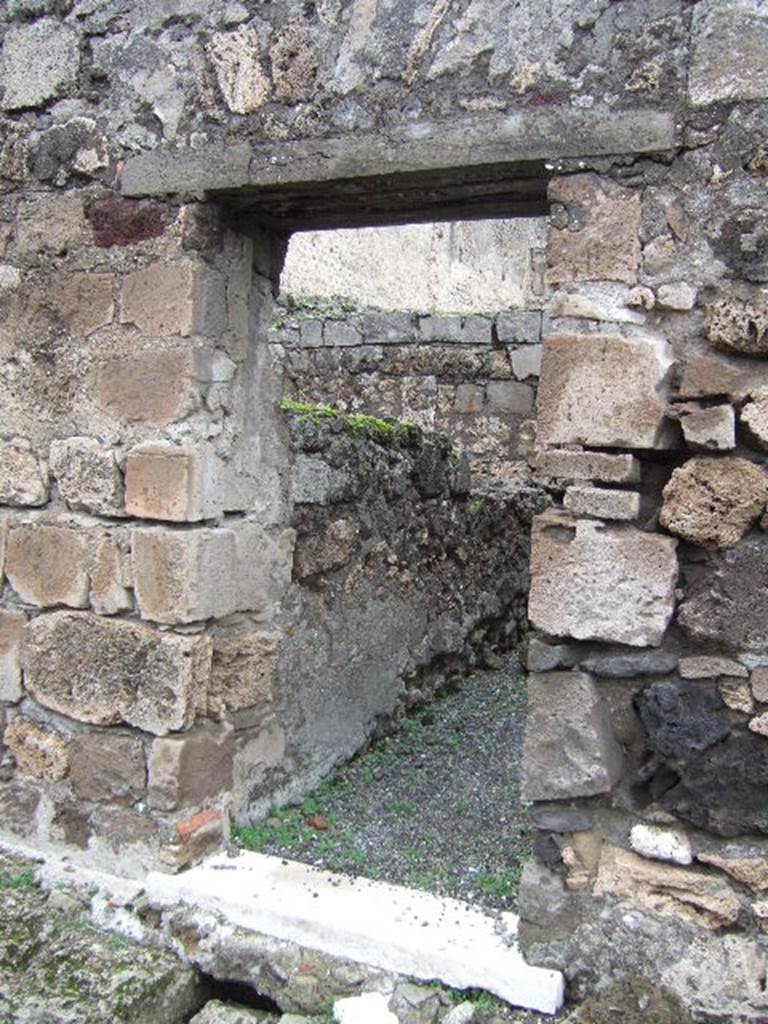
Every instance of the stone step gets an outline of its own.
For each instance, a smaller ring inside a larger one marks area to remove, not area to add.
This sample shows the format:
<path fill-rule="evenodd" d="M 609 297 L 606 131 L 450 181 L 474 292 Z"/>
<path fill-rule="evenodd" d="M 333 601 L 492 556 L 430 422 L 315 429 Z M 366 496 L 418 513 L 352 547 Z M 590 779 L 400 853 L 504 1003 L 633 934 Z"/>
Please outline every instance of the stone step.
<path fill-rule="evenodd" d="M 173 905 L 183 901 L 188 906 L 225 915 L 233 925 L 340 957 L 426 981 L 438 981 L 455 989 L 476 988 L 491 992 L 511 1005 L 546 1013 L 555 1013 L 563 1003 L 564 979 L 560 972 L 527 965 L 516 942 L 518 917 L 510 912 L 495 918 L 464 902 L 375 881 L 336 874 L 315 867 L 257 853 L 243 852 L 234 858 L 222 853 L 177 876 L 151 872 L 146 881 L 147 894 L 156 904 Z"/>

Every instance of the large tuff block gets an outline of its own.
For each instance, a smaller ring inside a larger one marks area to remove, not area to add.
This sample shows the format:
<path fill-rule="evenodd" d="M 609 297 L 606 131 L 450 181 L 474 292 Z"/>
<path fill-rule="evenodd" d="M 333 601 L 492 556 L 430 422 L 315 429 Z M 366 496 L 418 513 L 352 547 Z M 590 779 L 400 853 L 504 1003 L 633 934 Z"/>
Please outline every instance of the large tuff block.
<path fill-rule="evenodd" d="M 609 714 L 590 676 L 580 672 L 552 672 L 541 674 L 532 674 L 529 678 L 529 702 L 524 744 L 522 788 L 524 800 L 566 799 L 608 792 L 620 778 L 624 758 L 611 730 Z"/>
<path fill-rule="evenodd" d="M 70 778 L 74 792 L 82 800 L 123 804 L 133 804 L 142 797 L 146 789 L 146 767 L 143 743 L 135 736 L 89 733 L 78 737 L 71 742 L 69 750 L 70 768 Z"/>
<path fill-rule="evenodd" d="M 580 480 L 619 483 L 639 482 L 640 478 L 640 464 L 637 458 L 628 454 L 610 454 L 598 452 L 551 449 L 537 452 L 534 461 L 534 467 L 538 474 L 568 480 Z"/>
<path fill-rule="evenodd" d="M 57 612 L 37 618 L 28 625 L 23 646 L 23 661 L 27 690 L 40 704 L 76 720 L 101 725 L 125 723 L 158 735 L 190 727 L 197 711 L 205 710 L 211 657 L 210 642 L 203 636 L 180 636 L 130 622 L 104 618 L 88 613 Z"/>
<path fill-rule="evenodd" d="M 183 418 L 194 409 L 199 400 L 199 381 L 201 377 L 200 357 L 193 349 L 146 350 L 133 355 L 109 359 L 96 367 L 96 391 L 99 405 L 121 423 L 141 423 L 153 426 L 163 426 Z"/>
<path fill-rule="evenodd" d="M 267 531 L 257 524 L 249 523 L 233 528 L 174 530 L 158 528 L 140 528 L 132 531 L 132 559 L 136 596 L 142 618 L 164 623 L 182 623 L 224 616 L 235 611 L 262 610 L 279 600 L 290 580 L 294 536 L 291 530 Z"/>
<path fill-rule="evenodd" d="M 674 609 L 674 592 L 678 571 L 675 541 L 670 538 L 642 532 L 628 525 L 604 525 L 588 520 L 576 521 L 566 516 L 546 512 L 533 520 L 529 616 L 533 625 L 551 635 L 600 640 L 637 646 L 659 646 Z"/>
<path fill-rule="evenodd" d="M 213 636 L 213 656 L 211 682 L 209 694 L 209 713 L 215 715 L 223 710 L 234 711 L 250 708 L 259 708 L 265 715 L 271 706 L 272 696 L 272 682 L 277 666 L 280 634 L 264 630 L 238 629 L 219 634 Z"/>
<path fill-rule="evenodd" d="M 671 349 L 663 339 L 651 336 L 627 338 L 610 334 L 570 335 L 559 334 L 545 336 L 538 400 L 538 439 L 543 445 L 582 444 L 604 447 L 652 449 L 668 447 L 672 440 L 665 425 L 667 379 L 672 363 Z"/>
<path fill-rule="evenodd" d="M 182 736 L 156 739 L 153 743 L 148 763 L 148 801 L 150 806 L 163 811 L 198 805 L 223 793 L 227 793 L 232 789 L 234 754 L 234 727 L 228 723 L 204 723 Z"/>
<path fill-rule="evenodd" d="M 187 336 L 201 332 L 205 325 L 204 266 L 198 262 L 188 260 L 175 263 L 155 263 L 145 268 L 133 272 L 126 277 L 121 292 L 120 322 L 134 324 L 145 333 L 160 336 L 176 335 Z"/>
<path fill-rule="evenodd" d="M 718 0 L 706 0 L 696 6 L 694 14 L 693 55 L 688 81 L 689 98 L 693 106 L 705 106 L 715 102 L 760 99 L 768 96 L 768 12 L 760 0 L 732 0 L 728 4 Z"/>
<path fill-rule="evenodd" d="M 550 284 L 577 281 L 620 281 L 632 285 L 636 280 L 639 255 L 640 195 L 592 173 L 552 179 L 549 188 L 549 198 L 553 203 L 565 205 L 569 218 L 564 226 L 552 224 L 549 235 L 547 276 Z"/>
<path fill-rule="evenodd" d="M 57 481 L 60 493 L 69 507 L 111 516 L 122 514 L 122 480 L 114 452 L 107 446 L 92 437 L 72 437 L 51 443 L 50 456 L 51 470 Z"/>
<path fill-rule="evenodd" d="M 674 471 L 663 492 L 663 504 L 660 514 L 660 525 L 678 536 L 695 544 L 727 547 L 735 545 L 766 508 L 768 500 L 768 474 L 761 468 L 742 458 L 725 456 L 720 458 L 693 458 Z"/>
<path fill-rule="evenodd" d="M 126 511 L 130 515 L 142 518 L 181 522 L 202 520 L 220 515 L 222 511 L 221 488 L 217 486 L 215 467 L 212 453 L 205 447 L 182 447 L 168 443 L 156 442 L 137 446 L 128 453 L 126 460 Z"/>
<path fill-rule="evenodd" d="M 88 606 L 89 582 L 86 565 L 87 551 L 87 534 L 73 529 L 49 525 L 28 524 L 16 526 L 10 529 L 7 542 L 6 575 L 13 588 L 22 600 L 29 604 L 44 608 L 59 605 L 80 608 Z"/>

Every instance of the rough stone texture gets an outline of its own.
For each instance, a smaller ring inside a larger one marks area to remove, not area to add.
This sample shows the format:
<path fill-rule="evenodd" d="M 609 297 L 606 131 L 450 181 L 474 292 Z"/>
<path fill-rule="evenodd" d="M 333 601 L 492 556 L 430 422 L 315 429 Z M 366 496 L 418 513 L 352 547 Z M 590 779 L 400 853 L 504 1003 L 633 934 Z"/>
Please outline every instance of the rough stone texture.
<path fill-rule="evenodd" d="M 245 629 L 233 630 L 213 636 L 213 656 L 209 698 L 209 713 L 216 714 L 223 710 L 236 711 L 248 708 L 260 708 L 266 713 L 272 702 L 272 683 L 277 664 L 280 634 L 263 630 Z"/>
<path fill-rule="evenodd" d="M 662 285 L 658 290 L 656 296 L 656 303 L 659 308 L 668 309 L 676 311 L 686 311 L 692 309 L 696 301 L 697 291 L 695 287 L 684 282 L 677 282 L 673 284 Z"/>
<path fill-rule="evenodd" d="M 142 332 L 156 336 L 179 335 L 185 337 L 198 332 L 201 326 L 202 270 L 200 265 L 190 261 L 172 264 L 154 264 L 144 269 L 135 271 L 124 280 L 121 292 L 120 322 L 136 325 Z"/>
<path fill-rule="evenodd" d="M 579 796 L 588 796 L 609 791 L 620 776 L 623 764 L 621 749 L 614 739 L 606 709 L 590 676 L 576 672 L 554 672 L 531 675 L 529 682 L 529 709 L 524 742 L 522 790 L 526 800 L 564 799 Z"/>
<path fill-rule="evenodd" d="M 663 504 L 660 515 L 661 525 L 682 538 L 698 545 L 714 545 L 718 547 L 730 547 L 736 544 L 765 509 L 768 498 L 768 473 L 744 459 L 728 456 L 720 458 L 694 458 L 674 471 L 663 492 Z"/>
<path fill-rule="evenodd" d="M 768 373 L 763 365 L 754 361 L 747 363 L 742 359 L 712 353 L 708 355 L 694 354 L 684 360 L 681 379 L 678 390 L 681 399 L 709 398 L 726 396 L 734 400 L 740 400 L 755 392 L 768 386 Z"/>
<path fill-rule="evenodd" d="M 593 480 L 601 482 L 627 483 L 640 481 L 640 463 L 635 457 L 627 454 L 609 454 L 597 452 L 585 452 L 565 450 L 543 450 L 536 454 L 534 464 L 539 473 L 552 477 L 568 480 Z"/>
<path fill-rule="evenodd" d="M 489 409 L 494 412 L 525 415 L 530 413 L 533 407 L 534 399 L 534 391 L 530 386 L 516 381 L 489 382 L 486 390 Z"/>
<path fill-rule="evenodd" d="M 600 282 L 568 286 L 555 292 L 547 304 L 546 311 L 551 318 L 566 317 L 619 323 L 623 322 L 643 324 L 646 320 L 646 316 L 634 308 L 632 292 L 626 285 L 616 283 Z"/>
<path fill-rule="evenodd" d="M 552 636 L 571 636 L 577 639 L 596 639 L 636 646 L 657 646 L 674 611 L 674 591 L 678 572 L 675 543 L 664 537 L 643 533 L 629 526 L 604 526 L 587 520 L 575 521 L 566 516 L 546 514 L 534 520 L 531 556 L 531 587 L 529 597 L 529 616 L 534 625 Z"/>
<path fill-rule="evenodd" d="M 285 1021 L 285 1015 L 281 1016 L 265 1011 L 251 1009 L 231 1003 L 218 1000 L 211 1000 L 190 1020 L 189 1024 L 280 1024 L 280 1021 Z"/>
<path fill-rule="evenodd" d="M 763 5 L 752 0 L 742 0 L 724 5 L 708 0 L 696 10 L 694 17 L 694 48 L 688 86 L 688 92 L 691 103 L 699 107 L 722 101 L 749 100 L 760 99 L 768 96 L 768 19 Z"/>
<path fill-rule="evenodd" d="M 119 541 L 107 532 L 90 538 L 92 546 L 89 552 L 90 602 L 92 610 L 105 615 L 112 615 L 122 611 L 134 610 L 132 596 L 128 588 L 132 582 L 130 574 L 124 537 Z"/>
<path fill-rule="evenodd" d="M 198 399 L 198 361 L 194 351 L 189 349 L 149 351 L 133 355 L 106 360 L 96 367 L 96 389 L 100 406 L 119 422 L 163 426 L 183 418 L 193 409 Z"/>
<path fill-rule="evenodd" d="M 114 452 L 108 447 L 95 439 L 83 437 L 74 437 L 52 443 L 50 451 L 50 469 L 56 480 L 61 495 L 69 507 L 106 515 L 122 514 L 122 480 Z"/>
<path fill-rule="evenodd" d="M 705 408 L 688 406 L 678 410 L 685 443 L 695 450 L 729 451 L 735 447 L 735 411 L 729 404 Z"/>
<path fill-rule="evenodd" d="M 681 830 L 672 830 L 662 827 L 639 824 L 632 828 L 630 835 L 630 844 L 634 852 L 641 856 L 652 859 L 666 861 L 680 865 L 689 865 L 694 861 L 690 842 L 686 834 Z"/>
<path fill-rule="evenodd" d="M 357 549 L 359 541 L 359 531 L 356 523 L 347 519 L 339 519 L 330 523 L 322 533 L 311 535 L 298 541 L 294 553 L 294 574 L 299 580 L 304 580 L 314 575 L 342 567 L 348 562 Z"/>
<path fill-rule="evenodd" d="M 228 723 L 206 723 L 179 737 L 154 739 L 148 761 L 148 802 L 150 807 L 162 810 L 171 810 L 198 805 L 209 799 L 228 793 L 232 789 L 234 749 L 234 728 Z"/>
<path fill-rule="evenodd" d="M 1 105 L 3 109 L 11 111 L 38 106 L 55 97 L 74 88 L 77 79 L 80 57 L 77 32 L 51 18 L 46 18 L 31 24 L 11 27 L 5 36 L 0 64 L 0 78 L 4 86 Z"/>
<path fill-rule="evenodd" d="M 673 992 L 663 986 L 651 984 L 645 977 L 631 976 L 611 985 L 605 990 L 591 996 L 577 1008 L 572 1024 L 614 1024 L 618 1016 L 623 1024 L 692 1024 L 692 1018 L 684 1004 Z"/>
<path fill-rule="evenodd" d="M 711 684 L 665 680 L 656 682 L 642 691 L 636 699 L 636 705 L 651 748 L 661 756 L 670 759 L 686 760 L 718 743 L 730 733 L 730 722 L 716 688 Z"/>
<path fill-rule="evenodd" d="M 668 447 L 669 439 L 664 428 L 666 379 L 671 365 L 671 353 L 666 342 L 654 336 L 628 338 L 611 334 L 578 335 L 552 334 L 544 337 L 543 359 L 538 397 L 538 441 L 544 444 L 587 444 L 606 447 L 653 448 Z"/>
<path fill-rule="evenodd" d="M 750 676 L 750 684 L 753 695 L 756 700 L 762 703 L 768 703 L 768 667 L 758 667 L 753 670 Z"/>
<path fill-rule="evenodd" d="M 16 762 L 20 771 L 24 774 L 44 779 L 54 780 L 63 778 L 67 774 L 69 763 L 67 744 L 55 731 L 18 716 L 5 728 L 3 740 L 6 747 Z"/>
<path fill-rule="evenodd" d="M 261 65 L 259 36 L 255 30 L 248 26 L 242 26 L 231 32 L 215 34 L 209 45 L 208 51 L 214 66 L 219 86 L 230 111 L 240 114 L 254 113 L 268 100 L 271 84 Z"/>
<path fill-rule="evenodd" d="M 113 320 L 115 309 L 115 276 L 111 274 L 84 272 L 80 272 L 71 275 L 61 281 L 56 294 L 57 308 L 72 336 L 86 338 L 101 328 L 110 324 Z"/>
<path fill-rule="evenodd" d="M 4 504 L 25 506 L 26 505 L 37 506 L 45 504 L 48 498 L 47 480 L 40 467 L 37 459 L 21 441 L 1 441 L 0 446 L 0 501 Z"/>
<path fill-rule="evenodd" d="M 768 889 L 768 862 L 764 857 L 744 858 L 728 856 L 706 851 L 698 851 L 696 855 L 697 860 L 726 872 L 738 882 L 747 886 L 755 892 L 761 892 Z"/>
<path fill-rule="evenodd" d="M 596 895 L 606 895 L 650 910 L 661 915 L 674 914 L 710 929 L 718 929 L 736 924 L 741 904 L 728 884 L 711 876 L 646 860 L 620 848 L 607 845 L 603 848 L 594 891 Z"/>
<path fill-rule="evenodd" d="M 205 710 L 211 653 L 209 640 L 201 636 L 182 637 L 130 622 L 104 619 L 92 614 L 59 612 L 37 618 L 27 628 L 23 654 L 26 686 L 32 696 L 41 704 L 79 721 L 102 725 L 126 723 L 158 735 L 190 726 L 197 711 Z"/>
<path fill-rule="evenodd" d="M 554 178 L 549 185 L 550 202 L 566 205 L 572 218 L 567 227 L 550 227 L 547 277 L 550 283 L 577 281 L 618 281 L 635 284 L 639 255 L 640 195 L 590 174 Z"/>
<path fill-rule="evenodd" d="M 745 428 L 752 442 L 762 451 L 768 451 L 768 391 L 756 393 L 742 408 L 740 414 L 740 422 Z"/>
<path fill-rule="evenodd" d="M 632 520 L 638 517 L 640 509 L 640 494 L 633 492 L 581 486 L 566 489 L 563 501 L 564 507 L 574 515 L 589 516 L 613 520 Z"/>
<path fill-rule="evenodd" d="M 0 701 L 14 702 L 19 700 L 22 695 L 22 682 L 20 660 L 20 644 L 23 629 L 26 623 L 26 617 L 23 613 L 1 610 L 0 615 Z"/>
<path fill-rule="evenodd" d="M 751 731 L 760 735 L 768 737 L 768 712 L 764 712 L 749 721 L 748 726 Z"/>
<path fill-rule="evenodd" d="M 697 655 L 680 658 L 678 672 L 683 679 L 692 679 L 711 678 L 721 676 L 747 678 L 749 674 L 748 670 L 740 663 L 728 657 L 713 655 Z"/>
<path fill-rule="evenodd" d="M 713 640 L 721 647 L 732 651 L 747 650 L 764 651 L 768 642 L 768 626 L 765 619 L 765 593 L 768 586 L 768 537 L 756 535 L 744 540 L 734 548 L 709 555 L 706 576 L 694 576 L 686 585 L 684 599 L 679 609 L 678 620 L 684 631 L 697 641 Z"/>
<path fill-rule="evenodd" d="M 635 676 L 664 674 L 674 671 L 678 663 L 677 656 L 671 652 L 660 650 L 649 650 L 639 652 L 635 651 L 620 653 L 593 654 L 579 659 L 580 666 L 590 673 L 611 678 L 631 678 Z"/>
<path fill-rule="evenodd" d="M 183 447 L 157 442 L 138 446 L 129 451 L 126 458 L 125 482 L 126 492 L 126 513 L 141 518 L 180 522 L 195 521 L 215 517 L 222 512 L 220 497 L 217 491 L 213 457 L 206 447 Z"/>
<path fill-rule="evenodd" d="M 74 792 L 81 800 L 122 804 L 136 803 L 146 791 L 146 768 L 143 744 L 140 739 L 132 736 L 95 733 L 81 735 L 72 741 L 69 748 L 70 766 L 70 778 Z"/>
<path fill-rule="evenodd" d="M 755 709 L 753 697 L 749 685 L 744 678 L 730 678 L 726 677 L 720 679 L 718 683 L 718 690 L 723 703 L 733 710 L 752 715 Z"/>
<path fill-rule="evenodd" d="M 756 357 L 768 355 L 768 313 L 763 304 L 747 302 L 734 297 L 723 297 L 716 302 L 707 310 L 707 335 L 712 344 L 719 348 L 739 354 Z"/>
<path fill-rule="evenodd" d="M 73 528 L 34 524 L 15 526 L 9 530 L 6 559 L 6 574 L 11 585 L 24 602 L 44 608 L 59 605 L 81 608 L 88 604 L 89 582 L 86 568 L 87 536 Z"/>

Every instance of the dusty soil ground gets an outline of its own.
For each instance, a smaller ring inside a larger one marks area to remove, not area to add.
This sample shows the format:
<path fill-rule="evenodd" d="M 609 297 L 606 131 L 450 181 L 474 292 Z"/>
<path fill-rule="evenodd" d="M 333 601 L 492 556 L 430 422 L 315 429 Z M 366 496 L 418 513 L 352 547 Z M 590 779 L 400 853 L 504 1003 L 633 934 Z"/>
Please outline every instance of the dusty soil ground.
<path fill-rule="evenodd" d="M 479 672 L 467 678 L 459 690 L 444 694 L 426 708 L 404 720 L 398 733 L 378 741 L 334 774 L 298 806 L 274 810 L 261 824 L 235 830 L 236 841 L 246 848 L 288 857 L 334 870 L 393 882 L 467 900 L 491 909 L 514 909 L 523 861 L 529 855 L 531 837 L 519 796 L 519 778 L 526 697 L 525 678 L 514 656 L 500 670 Z"/>

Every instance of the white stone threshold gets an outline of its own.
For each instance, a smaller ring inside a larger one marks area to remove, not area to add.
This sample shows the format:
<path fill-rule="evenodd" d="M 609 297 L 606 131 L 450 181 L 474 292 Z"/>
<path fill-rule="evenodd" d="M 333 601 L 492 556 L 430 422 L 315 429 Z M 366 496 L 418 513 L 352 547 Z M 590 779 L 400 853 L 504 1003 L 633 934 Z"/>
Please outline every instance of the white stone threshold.
<path fill-rule="evenodd" d="M 518 917 L 508 912 L 494 918 L 466 903 L 394 885 L 331 873 L 305 864 L 245 851 L 237 856 L 217 855 L 177 876 L 154 872 L 145 879 L 144 888 L 153 903 L 172 907 L 180 902 L 190 907 L 220 914 L 237 926 L 363 964 L 427 981 L 437 981 L 457 989 L 474 988 L 486 990 L 515 1006 L 553 1015 L 563 1003 L 564 979 L 560 972 L 527 965 L 516 942 Z"/>

